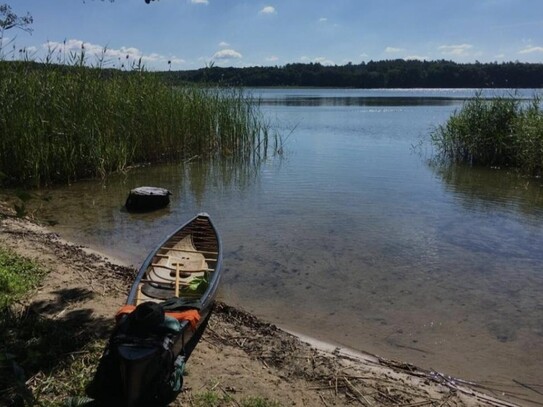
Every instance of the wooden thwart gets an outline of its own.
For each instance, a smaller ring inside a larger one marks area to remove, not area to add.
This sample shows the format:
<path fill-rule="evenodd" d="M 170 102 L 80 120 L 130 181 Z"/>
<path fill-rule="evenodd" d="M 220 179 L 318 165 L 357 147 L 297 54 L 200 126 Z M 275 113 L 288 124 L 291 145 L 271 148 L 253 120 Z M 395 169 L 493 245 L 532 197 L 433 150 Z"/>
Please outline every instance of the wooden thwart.
<path fill-rule="evenodd" d="M 171 257 L 170 255 L 166 254 L 156 254 L 155 257 L 163 258 L 167 258 Z M 215 262 L 218 260 L 215 258 L 207 258 L 206 256 L 205 260 L 208 261 Z M 197 251 L 193 252 L 185 250 L 188 253 L 203 253 L 199 251 Z"/>
<path fill-rule="evenodd" d="M 183 273 L 193 273 L 208 272 L 212 272 L 215 270 L 211 268 L 203 268 L 205 269 L 201 269 L 191 270 L 181 269 L 182 274 Z M 163 268 L 172 271 L 176 271 L 176 268 L 162 264 L 156 263 L 154 263 L 150 265 L 153 267 L 159 268 Z M 178 263 L 172 263 L 175 264 L 180 264 Z"/>
<path fill-rule="evenodd" d="M 173 289 L 175 284 L 175 281 L 160 281 L 149 279 L 142 279 L 141 282 L 146 283 L 150 283 L 155 284 L 155 285 Z M 181 281 L 179 283 L 180 286 L 187 286 L 190 284 L 189 283 Z"/>
<path fill-rule="evenodd" d="M 219 253 L 214 251 L 194 250 L 180 249 L 173 247 L 162 247 L 160 250 L 174 251 L 179 252 L 195 253 L 208 254 L 212 254 L 216 255 Z"/>

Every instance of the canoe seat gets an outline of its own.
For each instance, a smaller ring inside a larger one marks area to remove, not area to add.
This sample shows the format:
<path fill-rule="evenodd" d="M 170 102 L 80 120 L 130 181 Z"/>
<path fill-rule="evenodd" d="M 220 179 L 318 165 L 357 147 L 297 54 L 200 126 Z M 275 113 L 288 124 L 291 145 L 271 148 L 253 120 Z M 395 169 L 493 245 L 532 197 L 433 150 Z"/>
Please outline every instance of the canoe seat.
<path fill-rule="evenodd" d="M 161 281 L 175 281 L 176 277 L 177 267 L 179 267 L 179 278 L 187 283 L 194 278 L 203 276 L 205 271 L 209 269 L 204 255 L 198 252 L 195 248 L 192 235 L 187 235 L 173 246 L 172 250 L 168 250 L 164 253 L 157 255 L 158 261 L 152 264 L 149 273 L 149 279 Z"/>

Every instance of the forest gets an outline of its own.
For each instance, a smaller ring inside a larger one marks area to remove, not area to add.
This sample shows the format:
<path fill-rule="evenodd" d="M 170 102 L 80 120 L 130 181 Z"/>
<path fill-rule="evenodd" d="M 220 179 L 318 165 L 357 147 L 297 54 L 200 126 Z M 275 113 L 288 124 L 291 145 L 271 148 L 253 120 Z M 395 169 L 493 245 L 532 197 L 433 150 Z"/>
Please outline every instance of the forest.
<path fill-rule="evenodd" d="M 372 61 L 365 63 L 327 66 L 317 63 L 293 63 L 282 66 L 227 68 L 212 66 L 195 70 L 158 72 L 157 74 L 171 84 L 176 85 L 188 82 L 211 83 L 233 86 L 293 86 L 359 88 L 543 88 L 543 63 L 522 63 L 518 62 L 490 63 L 457 63 L 445 60 L 429 61 L 395 59 L 395 60 Z"/>

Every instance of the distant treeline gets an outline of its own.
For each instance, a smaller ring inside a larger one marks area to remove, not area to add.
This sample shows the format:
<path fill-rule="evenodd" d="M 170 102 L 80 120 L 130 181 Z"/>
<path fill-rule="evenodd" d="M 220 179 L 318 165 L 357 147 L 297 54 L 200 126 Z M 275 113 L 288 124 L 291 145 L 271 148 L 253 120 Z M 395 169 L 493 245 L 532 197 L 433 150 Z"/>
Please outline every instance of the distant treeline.
<path fill-rule="evenodd" d="M 403 60 L 399 59 L 354 64 L 350 63 L 340 66 L 327 66 L 316 63 L 303 64 L 299 63 L 270 67 L 223 68 L 214 66 L 195 70 L 161 72 L 157 73 L 173 85 L 189 82 L 214 83 L 237 86 L 297 86 L 320 87 L 381 88 L 543 88 L 543 63 L 523 63 L 517 62 L 495 63 L 477 63 L 462 64 L 444 60 L 434 61 Z"/>

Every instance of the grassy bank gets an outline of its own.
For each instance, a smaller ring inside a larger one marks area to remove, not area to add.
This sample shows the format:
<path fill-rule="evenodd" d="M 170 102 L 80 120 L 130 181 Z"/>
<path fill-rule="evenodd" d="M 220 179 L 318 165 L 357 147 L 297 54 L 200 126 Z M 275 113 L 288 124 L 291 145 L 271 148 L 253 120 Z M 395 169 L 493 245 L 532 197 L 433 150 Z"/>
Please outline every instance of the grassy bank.
<path fill-rule="evenodd" d="M 500 97 L 486 100 L 478 93 L 474 98 L 467 101 L 460 110 L 454 113 L 445 124 L 437 127 L 431 134 L 432 143 L 437 149 L 441 157 L 454 162 L 462 162 L 486 166 L 515 167 L 528 174 L 541 175 L 543 167 L 543 113 L 540 99 L 536 97 L 530 101 L 520 101 L 514 98 Z"/>
<path fill-rule="evenodd" d="M 268 145 L 268 128 L 255 105 L 239 90 L 212 89 L 193 86 L 177 88 L 169 87 L 152 74 L 139 69 L 128 72 L 85 67 L 76 60 L 73 66 L 0 61 L 0 181 L 0 185 L 40 186 L 58 182 L 71 182 L 78 179 L 105 175 L 140 163 L 181 160 L 198 156 L 227 155 L 242 160 L 264 153 Z"/>
<path fill-rule="evenodd" d="M 28 291 L 35 288 L 45 273 L 38 265 L 27 259 L 22 258 L 10 251 L 0 247 L 0 311 L 5 309 L 14 302 L 23 296 Z"/>
<path fill-rule="evenodd" d="M 22 325 L 16 321 L 26 320 L 17 314 L 11 306 L 28 292 L 37 286 L 46 272 L 32 261 L 21 257 L 9 250 L 0 247 L 0 378 L 0 386 L 3 390 L 0 394 L 0 402 L 10 399 L 10 395 L 17 394 L 17 399 L 21 401 L 27 398 L 27 394 L 23 391 L 24 385 L 21 373 L 22 369 L 18 363 L 22 351 L 28 344 L 17 339 L 23 333 L 18 329 L 14 329 L 16 325 Z M 21 347 L 15 346 L 19 342 Z M 27 325 L 33 329 L 33 325 Z"/>

